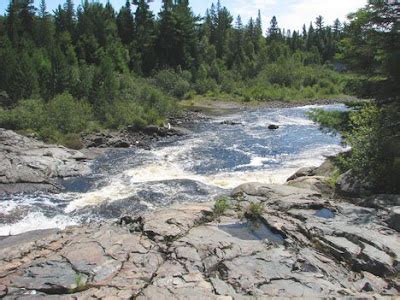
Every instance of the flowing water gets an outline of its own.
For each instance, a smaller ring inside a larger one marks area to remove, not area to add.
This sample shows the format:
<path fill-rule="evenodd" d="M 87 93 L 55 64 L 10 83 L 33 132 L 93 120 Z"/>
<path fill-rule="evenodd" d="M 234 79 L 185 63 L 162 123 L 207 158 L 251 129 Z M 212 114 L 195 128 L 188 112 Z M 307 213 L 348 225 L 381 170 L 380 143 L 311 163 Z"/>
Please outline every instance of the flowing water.
<path fill-rule="evenodd" d="M 321 132 L 315 124 L 307 118 L 306 114 L 313 106 L 279 109 L 258 108 L 199 122 L 192 125 L 193 135 L 158 142 L 151 151 L 136 149 L 112 150 L 95 160 L 92 164 L 93 173 L 89 176 L 62 181 L 66 191 L 57 195 L 40 193 L 32 194 L 0 195 L 0 235 L 15 234 L 31 230 L 66 226 L 105 219 L 112 219 L 128 214 L 177 202 L 208 201 L 227 193 L 233 188 L 245 182 L 284 183 L 291 174 L 301 167 L 316 166 L 322 163 L 325 156 L 336 154 L 343 150 L 339 136 L 334 136 Z M 345 109 L 343 105 L 320 106 L 326 109 Z M 225 125 L 220 123 L 227 120 L 241 123 L 238 125 Z M 280 126 L 279 130 L 271 130 L 267 128 L 272 123 Z"/>

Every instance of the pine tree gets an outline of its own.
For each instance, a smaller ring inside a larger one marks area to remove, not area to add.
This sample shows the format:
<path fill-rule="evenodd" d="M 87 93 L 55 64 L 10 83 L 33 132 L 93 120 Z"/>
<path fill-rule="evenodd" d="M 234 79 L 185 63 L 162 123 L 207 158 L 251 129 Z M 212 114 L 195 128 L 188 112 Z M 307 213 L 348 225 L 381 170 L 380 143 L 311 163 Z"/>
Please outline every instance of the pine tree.
<path fill-rule="evenodd" d="M 138 72 L 142 72 L 145 74 L 149 74 L 153 69 L 157 63 L 156 55 L 155 50 L 155 42 L 156 38 L 155 33 L 155 25 L 154 16 L 150 10 L 148 4 L 146 0 L 133 0 L 133 2 L 137 7 L 135 14 L 136 27 L 135 28 L 135 44 L 131 51 L 131 67 Z"/>
<path fill-rule="evenodd" d="M 163 0 L 163 4 L 161 12 L 159 14 L 159 31 L 157 41 L 157 51 L 159 62 L 161 67 L 174 66 L 178 66 L 177 47 L 178 40 L 177 42 L 176 31 L 177 21 L 175 16 L 173 0 Z"/>
<path fill-rule="evenodd" d="M 18 33 L 20 25 L 18 14 L 19 7 L 18 2 L 17 0 L 11 0 L 7 9 L 6 29 L 10 40 L 13 44 L 14 46 L 18 41 Z"/>
<path fill-rule="evenodd" d="M 267 35 L 270 40 L 277 40 L 281 38 L 281 29 L 279 28 L 277 20 L 275 16 L 274 15 L 270 22 L 270 26 L 267 31 Z"/>
<path fill-rule="evenodd" d="M 117 23 L 119 36 L 121 40 L 125 45 L 129 45 L 133 41 L 135 28 L 134 20 L 131 9 L 131 5 L 129 0 L 127 0 L 125 6 L 121 8 L 121 9 L 117 17 Z"/>

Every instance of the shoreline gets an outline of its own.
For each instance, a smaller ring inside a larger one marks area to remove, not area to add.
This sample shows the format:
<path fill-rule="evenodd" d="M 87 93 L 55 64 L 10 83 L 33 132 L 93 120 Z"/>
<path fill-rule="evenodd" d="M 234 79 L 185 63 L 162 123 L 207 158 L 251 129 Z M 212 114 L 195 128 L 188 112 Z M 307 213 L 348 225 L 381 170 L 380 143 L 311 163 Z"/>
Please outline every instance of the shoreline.
<path fill-rule="evenodd" d="M 344 96 L 342 97 L 338 97 L 327 99 L 308 100 L 286 101 L 253 101 L 249 102 L 233 100 L 233 101 L 215 98 L 202 98 L 190 100 L 183 100 L 180 104 L 183 109 L 214 115 L 232 113 L 247 109 L 262 108 L 288 108 L 301 107 L 311 105 L 325 105 L 344 104 L 356 101 L 368 101 L 351 96 Z"/>

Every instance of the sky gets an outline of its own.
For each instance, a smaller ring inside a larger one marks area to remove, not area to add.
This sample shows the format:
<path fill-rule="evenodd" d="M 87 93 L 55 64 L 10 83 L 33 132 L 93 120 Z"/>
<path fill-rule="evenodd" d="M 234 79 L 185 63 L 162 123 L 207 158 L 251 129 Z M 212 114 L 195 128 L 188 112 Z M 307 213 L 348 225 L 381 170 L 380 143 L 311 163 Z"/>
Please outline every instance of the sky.
<path fill-rule="evenodd" d="M 259 9 L 261 12 L 264 29 L 268 27 L 271 18 L 275 15 L 278 21 L 279 27 L 294 30 L 300 30 L 305 22 L 307 25 L 319 15 L 323 16 L 326 24 L 332 24 L 337 17 L 344 22 L 348 13 L 353 12 L 362 7 L 366 4 L 367 0 L 273 0 L 221 0 L 221 4 L 227 7 L 234 16 L 240 15 L 245 23 L 251 17 L 256 17 Z M 203 15 L 208 7 L 217 0 L 191 0 L 190 3 L 195 14 Z M 64 3 L 64 0 L 45 0 L 49 11 L 53 10 L 60 4 Z M 4 14 L 10 0 L 0 0 L 0 14 Z M 162 0 L 154 0 L 151 6 L 155 13 L 159 12 Z M 126 0 L 109 0 L 117 10 L 124 4 Z M 81 0 L 74 0 L 75 5 L 81 4 Z M 35 5 L 38 6 L 39 0 L 35 0 Z M 96 0 L 104 3 L 108 0 Z"/>

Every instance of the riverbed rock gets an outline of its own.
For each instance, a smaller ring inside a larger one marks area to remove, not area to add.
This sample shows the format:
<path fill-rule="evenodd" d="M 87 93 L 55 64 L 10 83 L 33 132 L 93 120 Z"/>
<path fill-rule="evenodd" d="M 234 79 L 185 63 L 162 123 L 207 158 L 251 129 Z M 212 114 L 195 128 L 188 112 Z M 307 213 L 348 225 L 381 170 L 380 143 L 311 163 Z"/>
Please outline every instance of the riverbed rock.
<path fill-rule="evenodd" d="M 315 171 L 316 167 L 303 167 L 305 168 L 300 168 L 298 171 L 287 179 L 287 181 L 291 181 L 296 179 L 300 177 L 310 176 L 314 176 L 315 175 Z"/>
<path fill-rule="evenodd" d="M 222 125 L 227 125 L 231 126 L 242 125 L 242 123 L 240 122 L 235 121 L 231 120 L 225 120 L 220 123 Z"/>
<path fill-rule="evenodd" d="M 96 298 L 119 299 L 197 299 L 288 298 L 333 298 L 338 297 L 363 298 L 400 295 L 399 269 L 400 233 L 386 226 L 380 213 L 376 209 L 361 207 L 349 203 L 334 201 L 312 190 L 286 186 L 249 183 L 235 189 L 229 201 L 231 208 L 228 213 L 217 216 L 213 215 L 213 203 L 182 204 L 156 210 L 133 216 L 126 216 L 117 224 L 111 223 L 93 224 L 69 228 L 63 231 L 39 232 L 34 239 L 21 238 L 12 243 L 9 237 L 0 241 L 0 295 L 10 299 L 24 299 L 28 296 L 41 298 L 53 296 L 58 299 L 83 299 Z M 251 225 L 242 217 L 252 202 L 262 207 L 256 221 Z"/>
<path fill-rule="evenodd" d="M 14 189 L 19 188 L 22 192 L 24 183 L 30 188 L 32 184 L 47 185 L 54 185 L 54 179 L 61 178 L 79 176 L 88 174 L 90 170 L 87 157 L 82 152 L 68 149 L 64 147 L 56 145 L 49 145 L 37 140 L 20 135 L 12 131 L 0 128 L 0 193 L 8 190 L 2 185 L 7 184 L 17 184 Z"/>
<path fill-rule="evenodd" d="M 400 206 L 396 207 L 394 207 L 391 209 L 389 217 L 387 221 L 388 226 L 394 229 L 399 232 L 400 232 Z"/>
<path fill-rule="evenodd" d="M 350 170 L 345 173 L 339 176 L 339 177 L 336 183 L 336 192 L 340 195 L 351 197 L 356 197 L 367 193 L 367 189 L 366 188 L 369 184 L 364 181 L 366 180 L 362 181 L 361 179 L 354 176 L 354 171 Z"/>
<path fill-rule="evenodd" d="M 268 127 L 268 129 L 272 130 L 276 130 L 279 129 L 279 126 L 274 124 L 270 124 Z"/>
<path fill-rule="evenodd" d="M 327 182 L 327 178 L 322 176 L 303 176 L 295 179 L 293 179 L 287 182 L 287 186 L 288 185 L 301 188 L 307 188 L 312 190 L 318 192 L 326 194 L 330 194 L 334 191 L 333 187 L 328 184 Z"/>

